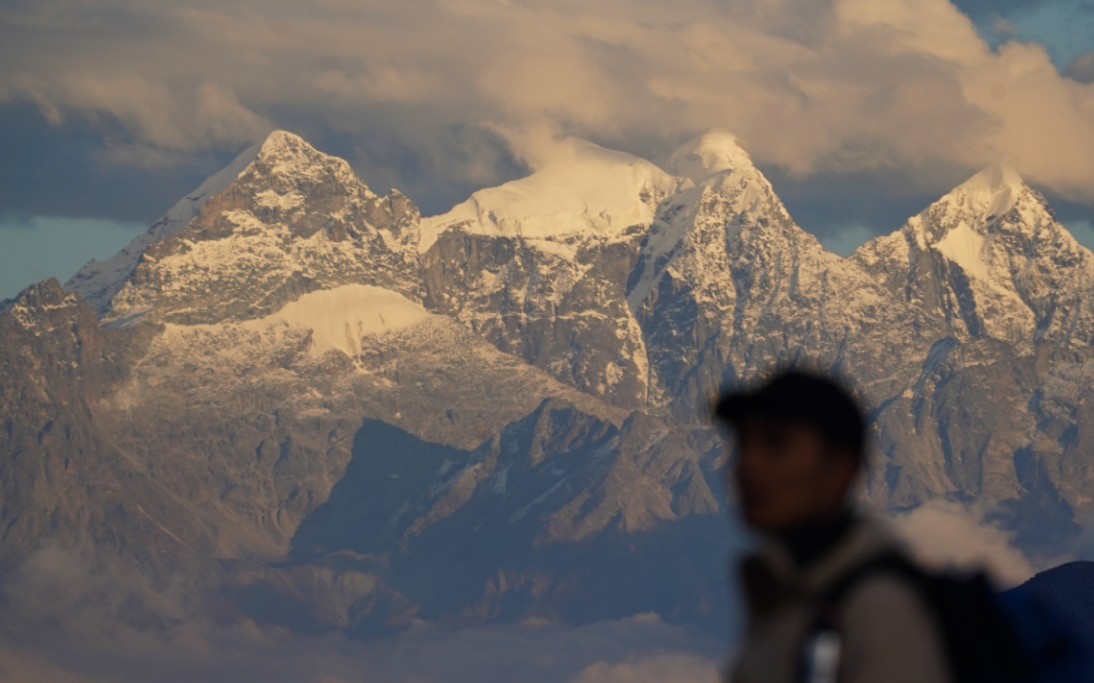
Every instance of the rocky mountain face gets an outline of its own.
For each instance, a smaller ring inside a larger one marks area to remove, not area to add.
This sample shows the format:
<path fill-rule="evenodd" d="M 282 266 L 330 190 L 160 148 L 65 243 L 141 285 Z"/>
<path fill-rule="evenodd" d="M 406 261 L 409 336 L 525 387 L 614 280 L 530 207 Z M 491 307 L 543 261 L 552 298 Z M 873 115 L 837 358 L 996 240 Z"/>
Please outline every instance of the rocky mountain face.
<path fill-rule="evenodd" d="M 651 354 L 652 407 L 670 410 L 675 420 L 705 423 L 710 399 L 722 387 L 743 381 L 782 362 L 818 362 L 828 367 L 872 352 L 877 331 L 898 320 L 877 282 L 824 249 L 816 239 L 796 225 L 771 186 L 732 137 L 710 133 L 677 151 L 672 161 L 675 171 L 688 174 L 694 184 L 666 203 L 646 239 L 629 287 L 628 301 L 638 316 Z"/>
<path fill-rule="evenodd" d="M 1087 348 L 1094 333 L 1094 318 L 1089 309 L 1091 287 L 1094 282 L 1094 258 L 1056 220 L 1043 197 L 1023 183 L 1011 170 L 996 167 L 982 171 L 907 223 L 897 234 L 868 243 L 852 258 L 895 295 L 910 303 L 918 314 L 942 314 L 916 320 L 918 328 L 944 322 L 942 334 L 965 339 L 991 338 L 1006 341 L 1024 350 L 1047 341 L 1066 347 Z"/>
<path fill-rule="evenodd" d="M 507 353 L 514 354 L 576 388 L 628 409 L 642 408 L 648 401 L 648 358 L 642 331 L 627 301 L 627 286 L 642 240 L 662 201 L 675 194 L 682 181 L 643 160 L 581 142 L 574 144 L 571 157 L 551 165 L 529 177 L 477 193 L 465 203 L 424 223 L 420 247 L 428 307 L 456 317 Z"/>
<path fill-rule="evenodd" d="M 147 247 L 132 272 L 110 301 L 108 321 L 153 312 L 159 320 L 191 324 L 252 318 L 271 313 L 308 292 L 350 284 L 376 285 L 419 299 L 419 285 L 413 277 L 410 246 L 419 217 L 416 206 L 397 193 L 385 198 L 378 197 L 359 181 L 345 161 L 323 155 L 295 136 L 275 132 L 258 148 L 254 158 L 233 182 L 206 200 L 191 222 Z M 71 286 L 80 293 L 84 286 L 79 274 Z"/>
<path fill-rule="evenodd" d="M 191 605 L 304 629 L 374 634 L 422 619 L 460 624 L 535 618 L 585 622 L 648 611 L 721 629 L 726 625 L 725 560 L 733 537 L 720 475 L 726 446 L 707 420 L 710 401 L 720 388 L 750 381 L 777 364 L 799 361 L 852 376 L 873 411 L 876 452 L 864 496 L 883 510 L 906 510 L 940 497 L 985 506 L 1031 555 L 1066 553 L 1094 499 L 1094 403 L 1091 399 L 1094 258 L 1059 225 L 1042 197 L 1007 170 L 989 168 L 894 232 L 841 259 L 796 225 L 771 186 L 731 135 L 711 132 L 678 150 L 665 170 L 641 159 L 573 140 L 564 155 L 526 178 L 479 192 L 444 215 L 423 219 L 410 198 L 376 195 L 339 159 L 322 154 L 296 136 L 278 131 L 205 183 L 112 260 L 88 263 L 64 288 L 52 281 L 29 288 L 0 317 L 0 397 L 5 423 L 0 436 L 0 549 L 6 567 L 47 543 L 110 555 L 152 586 L 186 585 Z"/>

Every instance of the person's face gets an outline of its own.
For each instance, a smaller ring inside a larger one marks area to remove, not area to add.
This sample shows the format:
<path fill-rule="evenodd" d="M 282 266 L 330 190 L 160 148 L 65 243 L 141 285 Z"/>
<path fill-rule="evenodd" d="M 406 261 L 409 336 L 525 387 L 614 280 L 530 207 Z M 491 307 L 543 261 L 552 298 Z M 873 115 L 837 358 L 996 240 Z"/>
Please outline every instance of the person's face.
<path fill-rule="evenodd" d="M 768 532 L 777 532 L 837 513 L 843 506 L 857 472 L 857 464 L 850 454 L 833 451 L 819 431 L 806 423 L 783 422 L 757 417 L 748 419 L 736 429 L 737 443 L 735 457 L 730 460 L 728 473 L 739 495 L 741 513 L 745 521 L 755 529 Z"/>

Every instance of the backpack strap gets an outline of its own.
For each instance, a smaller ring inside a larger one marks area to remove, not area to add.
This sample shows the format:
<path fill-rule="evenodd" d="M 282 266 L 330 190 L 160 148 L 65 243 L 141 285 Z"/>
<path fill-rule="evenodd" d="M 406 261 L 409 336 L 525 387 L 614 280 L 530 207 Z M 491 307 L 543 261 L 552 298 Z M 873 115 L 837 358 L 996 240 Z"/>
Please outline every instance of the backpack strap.
<path fill-rule="evenodd" d="M 845 574 L 824 592 L 820 601 L 820 608 L 814 623 L 835 627 L 839 609 L 848 594 L 864 580 L 876 574 L 888 574 L 905 580 L 918 590 L 922 585 L 925 575 L 923 571 L 904 555 L 894 551 L 877 555 L 863 562 Z"/>
<path fill-rule="evenodd" d="M 839 621 L 840 611 L 847 596 L 864 580 L 876 574 L 890 574 L 905 579 L 919 590 L 924 576 L 923 571 L 903 555 L 897 552 L 888 552 L 873 557 L 863 562 L 845 574 L 822 594 L 812 622 L 806 632 L 800 651 L 797 679 L 799 683 L 837 683 L 841 667 L 842 643 Z"/>

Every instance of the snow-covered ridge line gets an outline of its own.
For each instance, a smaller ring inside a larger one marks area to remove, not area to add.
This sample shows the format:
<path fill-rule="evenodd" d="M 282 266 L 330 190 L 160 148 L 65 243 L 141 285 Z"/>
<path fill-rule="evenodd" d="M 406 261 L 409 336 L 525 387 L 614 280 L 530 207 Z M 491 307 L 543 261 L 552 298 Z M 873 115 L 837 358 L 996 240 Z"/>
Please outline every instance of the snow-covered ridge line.
<path fill-rule="evenodd" d="M 648 224 L 652 221 L 659 203 L 678 192 L 684 184 L 684 180 L 666 172 L 651 162 L 632 155 L 607 149 L 583 140 L 570 139 L 563 142 L 564 152 L 530 175 L 498 186 L 477 191 L 467 200 L 443 214 L 423 219 L 419 251 L 424 253 L 433 245 L 440 234 L 453 227 L 468 233 L 546 239 L 577 233 L 611 236 L 635 225 Z"/>
<path fill-rule="evenodd" d="M 761 207 L 763 194 L 771 187 L 734 136 L 724 131 L 712 131 L 679 147 L 671 156 L 667 171 L 647 160 L 622 152 L 607 149 L 586 141 L 572 138 L 560 141 L 561 152 L 530 175 L 495 187 L 480 190 L 447 212 L 423 220 L 419 252 L 427 252 L 441 233 L 454 228 L 467 233 L 546 240 L 575 235 L 609 237 L 636 225 L 651 225 L 662 202 L 698 186 L 716 187 L 720 182 L 731 182 L 747 190 L 737 203 L 744 213 Z"/>
<path fill-rule="evenodd" d="M 269 143 L 279 141 L 283 135 L 292 135 L 281 131 L 277 131 L 269 136 L 265 142 L 254 145 L 241 153 L 225 168 L 208 178 L 165 213 L 146 231 L 112 257 L 103 261 L 92 260 L 82 267 L 65 285 L 65 289 L 78 293 L 100 310 L 104 309 L 130 276 L 146 250 L 152 245 L 184 229 L 212 197 L 221 192 L 253 163 Z"/>
<path fill-rule="evenodd" d="M 266 317 L 240 322 L 190 325 L 170 324 L 165 326 L 167 334 L 184 333 L 188 330 L 212 331 L 229 326 L 237 326 L 241 329 L 260 332 L 279 326 L 308 330 L 311 336 L 310 356 L 320 357 L 331 351 L 340 351 L 353 359 L 362 352 L 362 338 L 405 330 L 439 317 L 398 293 L 380 287 L 353 284 L 307 293 Z"/>
<path fill-rule="evenodd" d="M 698 203 L 725 199 L 720 210 L 727 221 L 751 215 L 765 224 L 793 222 L 775 191 L 733 135 L 714 130 L 681 146 L 671 156 L 667 171 L 646 160 L 573 138 L 560 142 L 561 152 L 529 176 L 478 191 L 443 215 L 426 218 L 403 231 L 400 244 L 390 244 L 410 263 L 429 250 L 443 232 L 450 230 L 495 237 L 517 237 L 567 261 L 585 238 L 606 239 L 633 233 L 632 228 L 652 229 L 645 276 L 632 298 L 643 299 L 652 278 L 662 271 L 675 249 L 694 228 L 688 221 L 657 214 L 666 207 L 693 210 Z M 332 172 L 339 182 L 356 187 L 367 197 L 375 196 L 358 180 L 346 161 L 320 153 L 294 134 L 275 130 L 260 145 L 255 145 L 173 207 L 154 226 L 109 260 L 87 264 L 65 287 L 82 295 L 100 311 L 107 311 L 152 245 L 185 229 L 211 198 L 250 170 L 256 175 L 255 207 L 284 214 L 310 202 L 306 192 L 283 191 L 286 179 L 311 173 L 323 177 Z M 1020 205 L 1037 209 L 1028 197 L 1037 196 L 1014 171 L 1000 166 L 978 172 L 919 215 L 938 208 L 966 218 L 966 228 L 956 230 L 949 221 L 935 221 L 951 234 L 917 235 L 917 240 L 977 279 L 986 280 L 985 260 L 990 242 L 981 223 L 1003 216 Z M 392 242 L 390 233 L 383 233 L 384 240 Z M 884 238 L 874 238 L 864 249 Z"/>
<path fill-rule="evenodd" d="M 65 285 L 65 289 L 79 294 L 100 311 L 105 311 L 117 293 L 129 279 L 149 248 L 168 237 L 182 232 L 213 197 L 221 193 L 246 173 L 260 160 L 265 160 L 272 174 L 290 175 L 305 172 L 299 163 L 301 159 L 314 155 L 326 157 L 337 164 L 341 173 L 353 175 L 347 161 L 319 154 L 309 143 L 293 133 L 282 130 L 274 130 L 262 141 L 253 145 L 241 153 L 226 167 L 208 178 L 165 213 L 146 231 L 112 257 L 102 261 L 92 260 L 82 267 Z M 276 201 L 279 207 L 285 208 L 294 197 L 271 197 L 268 202 Z"/>

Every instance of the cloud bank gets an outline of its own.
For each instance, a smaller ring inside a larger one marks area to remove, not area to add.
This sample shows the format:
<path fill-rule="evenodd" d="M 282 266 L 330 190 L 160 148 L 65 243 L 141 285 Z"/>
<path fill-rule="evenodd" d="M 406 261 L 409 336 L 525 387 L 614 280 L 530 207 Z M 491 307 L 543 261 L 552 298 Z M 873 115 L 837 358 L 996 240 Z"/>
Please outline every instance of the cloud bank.
<path fill-rule="evenodd" d="M 308 635 L 257 622 L 242 615 L 206 610 L 181 580 L 154 589 L 119 559 L 47 544 L 0 576 L 0 680 L 17 682 L 49 680 L 64 683 L 96 683 L 260 681 L 264 683 L 487 683 L 495 681 L 530 683 L 715 683 L 728 645 L 699 630 L 669 623 L 652 614 L 577 626 L 534 622 L 458 629 L 422 623 L 383 640 L 359 641 L 339 632 Z M 937 500 L 892 521 L 922 561 L 932 565 L 987 566 L 1004 585 L 1019 584 L 1035 572 L 1031 562 L 1013 547 L 1010 536 L 988 523 L 989 514 Z M 1090 532 L 1081 539 L 1081 552 L 1091 548 Z"/>
<path fill-rule="evenodd" d="M 1094 90 L 1082 59 L 1062 75 L 1041 46 L 1010 42 L 993 49 L 979 36 L 972 22 L 947 0 L 684 0 L 670 5 L 652 0 L 606 0 L 599 2 L 512 0 L 334 0 L 157 4 L 125 0 L 91 4 L 74 0 L 18 1 L 0 10 L 0 103 L 33 102 L 51 121 L 91 120 L 107 133 L 118 162 L 155 165 L 194 150 L 241 147 L 275 126 L 327 131 L 359 139 L 359 164 L 378 167 L 375 175 L 414 185 L 413 174 L 455 177 L 484 186 L 507 173 L 496 130 L 519 131 L 548 127 L 655 157 L 690 135 L 715 127 L 732 129 L 760 162 L 798 176 L 896 169 L 905 175 L 910 191 L 934 190 L 940 174 L 949 181 L 988 163 L 1006 160 L 1031 180 L 1065 197 L 1094 203 Z"/>
<path fill-rule="evenodd" d="M 1009 587 L 1019 585 L 1033 576 L 1035 570 L 1029 559 L 1014 546 L 1010 535 L 988 522 L 986 514 L 949 502 L 939 500 L 928 503 L 906 514 L 894 518 L 895 528 L 906 540 L 917 557 L 928 566 L 941 567 L 951 566 L 966 569 L 985 568 L 1002 586 Z"/>
<path fill-rule="evenodd" d="M 46 544 L 0 577 L 0 680 L 13 683 L 56 681 L 60 683 L 188 683 L 195 681 L 234 683 L 489 683 L 495 681 L 530 683 L 714 683 L 724 645 L 693 629 L 667 623 L 650 614 L 577 626 L 525 623 L 455 630 L 425 623 L 381 640 L 356 640 L 336 631 L 323 635 L 308 635 L 199 607 L 199 600 L 179 582 L 153 589 L 139 572 L 113 557 Z"/>

